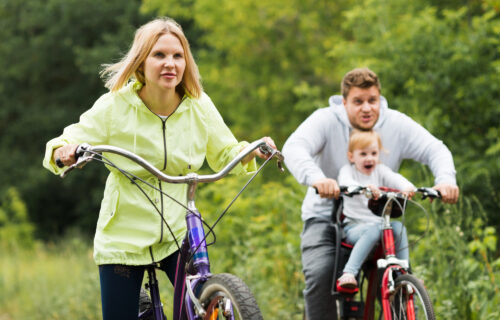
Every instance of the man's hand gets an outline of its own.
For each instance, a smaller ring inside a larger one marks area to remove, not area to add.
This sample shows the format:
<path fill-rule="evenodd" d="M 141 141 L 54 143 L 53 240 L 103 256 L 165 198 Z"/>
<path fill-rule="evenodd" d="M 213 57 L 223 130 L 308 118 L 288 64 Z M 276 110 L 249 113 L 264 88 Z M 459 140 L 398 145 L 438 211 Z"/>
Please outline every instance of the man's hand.
<path fill-rule="evenodd" d="M 323 178 L 313 183 L 312 185 L 317 191 L 321 198 L 334 198 L 338 199 L 338 198 L 340 194 L 340 189 L 336 181 L 336 180 L 328 178 Z"/>
<path fill-rule="evenodd" d="M 442 201 L 446 203 L 450 203 L 455 204 L 458 200 L 459 194 L 459 190 L 458 186 L 450 184 L 442 183 L 440 183 L 433 187 L 433 189 L 437 190 L 441 193 L 442 199 Z"/>

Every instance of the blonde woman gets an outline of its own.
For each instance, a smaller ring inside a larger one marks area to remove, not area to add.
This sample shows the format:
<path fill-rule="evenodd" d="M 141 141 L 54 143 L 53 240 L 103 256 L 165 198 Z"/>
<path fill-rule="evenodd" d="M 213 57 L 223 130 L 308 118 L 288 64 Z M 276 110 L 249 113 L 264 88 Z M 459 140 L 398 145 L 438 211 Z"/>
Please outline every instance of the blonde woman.
<path fill-rule="evenodd" d="M 62 170 L 55 165 L 58 158 L 66 167 L 74 163 L 76 146 L 81 143 L 114 145 L 136 153 L 169 175 L 182 175 L 198 170 L 206 159 L 211 169 L 218 171 L 239 153 L 247 144 L 236 140 L 207 94 L 203 92 L 198 69 L 181 26 L 169 18 L 158 18 L 137 29 L 130 51 L 118 63 L 105 66 L 102 75 L 106 80 L 106 86 L 110 91 L 99 98 L 92 107 L 81 116 L 80 121 L 65 128 L 62 135 L 48 142 L 43 165 L 56 175 Z M 158 263 L 173 283 L 178 253 L 177 243 L 181 243 L 186 231 L 183 208 L 152 189 L 149 195 L 161 210 L 161 217 L 154 209 L 148 199 L 115 169 L 109 167 L 110 173 L 107 179 L 94 240 L 94 258 L 100 273 L 103 319 L 137 319 L 139 293 L 146 264 Z M 186 186 L 169 184 L 149 177 L 149 181 L 181 202 L 185 202 Z M 118 166 L 141 177 L 147 177 L 145 170 L 136 164 L 114 156 L 108 155 Z M 241 174 L 255 169 L 254 156 L 266 157 L 257 150 L 243 161 L 235 170 Z M 266 142 L 275 148 L 272 139 L 265 137 Z M 168 227 L 162 222 L 163 218 L 168 223 Z"/>

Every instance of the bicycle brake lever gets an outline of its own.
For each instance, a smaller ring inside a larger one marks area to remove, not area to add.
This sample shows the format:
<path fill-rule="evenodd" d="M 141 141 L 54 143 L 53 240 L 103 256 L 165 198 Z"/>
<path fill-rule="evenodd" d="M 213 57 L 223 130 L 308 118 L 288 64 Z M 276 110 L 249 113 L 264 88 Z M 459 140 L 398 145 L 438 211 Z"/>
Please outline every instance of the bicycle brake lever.
<path fill-rule="evenodd" d="M 91 146 L 83 142 L 83 144 L 79 145 L 75 153 L 77 157 L 77 161 L 67 169 L 60 174 L 61 178 L 64 178 L 70 172 L 75 168 L 79 168 L 79 169 L 83 168 L 86 164 L 94 159 L 95 155 L 85 151 Z"/>
<path fill-rule="evenodd" d="M 430 188 L 418 188 L 417 191 L 420 191 L 422 194 L 422 200 L 429 198 L 433 199 L 434 198 L 439 198 L 441 197 L 441 193 L 437 190 Z"/>
<path fill-rule="evenodd" d="M 277 161 L 277 165 L 279 170 L 282 172 L 286 171 L 285 170 L 283 166 L 284 157 L 280 151 L 273 149 L 272 155 L 270 156 L 275 157 L 276 157 Z"/>
<path fill-rule="evenodd" d="M 279 160 L 277 160 L 277 166 L 280 171 L 280 172 L 284 172 L 285 170 L 283 166 L 281 161 Z"/>
<path fill-rule="evenodd" d="M 284 157 L 281 153 L 281 152 L 273 148 L 266 144 L 263 145 L 259 147 L 259 148 L 262 153 L 268 155 L 270 155 L 270 157 L 276 157 L 277 159 L 277 163 L 278 169 L 282 172 L 284 172 L 285 171 L 282 163 L 284 161 Z"/>

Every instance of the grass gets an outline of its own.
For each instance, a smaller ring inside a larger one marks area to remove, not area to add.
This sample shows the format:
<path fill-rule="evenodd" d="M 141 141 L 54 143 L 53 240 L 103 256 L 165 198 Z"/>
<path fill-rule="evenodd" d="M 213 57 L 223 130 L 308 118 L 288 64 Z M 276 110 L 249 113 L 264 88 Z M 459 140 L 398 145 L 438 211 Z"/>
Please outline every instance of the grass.
<path fill-rule="evenodd" d="M 99 281 L 97 269 L 92 259 L 92 254 L 89 245 L 78 239 L 72 239 L 69 243 L 51 244 L 45 245 L 37 244 L 31 249 L 25 249 L 9 250 L 8 254 L 4 254 L 0 262 L 0 316 L 0 320 L 21 319 L 100 319 L 100 308 Z"/>
<path fill-rule="evenodd" d="M 63 240 L 57 243 L 43 244 L 38 242 L 31 249 L 21 248 L 10 248 L 0 247 L 2 254 L 0 261 L 0 320 L 34 320 L 63 319 L 86 320 L 101 319 L 101 307 L 98 269 L 92 258 L 92 244 L 78 237 Z M 170 320 L 172 316 L 172 287 L 163 272 L 158 272 L 157 276 L 160 283 L 160 292 L 166 315 Z"/>

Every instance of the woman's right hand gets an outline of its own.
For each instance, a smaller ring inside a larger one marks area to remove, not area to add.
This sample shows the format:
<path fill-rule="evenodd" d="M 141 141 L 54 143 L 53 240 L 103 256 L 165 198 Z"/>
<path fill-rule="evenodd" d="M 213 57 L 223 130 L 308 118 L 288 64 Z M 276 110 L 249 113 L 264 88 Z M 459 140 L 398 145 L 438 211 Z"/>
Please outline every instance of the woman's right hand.
<path fill-rule="evenodd" d="M 78 144 L 70 144 L 59 148 L 55 150 L 53 154 L 54 161 L 55 163 L 58 158 L 65 166 L 69 166 L 75 163 L 76 161 L 75 153 L 78 146 Z"/>

